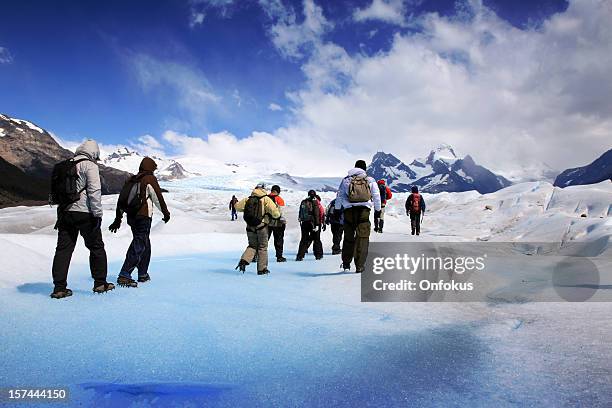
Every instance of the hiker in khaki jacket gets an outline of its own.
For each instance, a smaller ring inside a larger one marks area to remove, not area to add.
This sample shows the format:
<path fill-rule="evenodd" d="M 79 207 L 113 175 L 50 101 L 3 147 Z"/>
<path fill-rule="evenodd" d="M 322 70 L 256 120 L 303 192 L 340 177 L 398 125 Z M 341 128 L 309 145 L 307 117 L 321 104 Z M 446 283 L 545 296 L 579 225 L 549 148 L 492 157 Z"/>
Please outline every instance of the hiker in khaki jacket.
<path fill-rule="evenodd" d="M 277 219 L 281 215 L 279 207 L 272 200 L 269 196 L 264 183 L 259 183 L 252 192 L 250 197 L 242 199 L 235 206 L 236 210 L 244 213 L 244 217 L 247 224 L 246 233 L 247 231 L 248 244 L 236 268 L 244 273 L 246 268 L 254 259 L 257 255 L 257 270 L 258 275 L 268 274 L 268 255 L 267 251 L 268 243 L 268 224 L 271 218 Z"/>

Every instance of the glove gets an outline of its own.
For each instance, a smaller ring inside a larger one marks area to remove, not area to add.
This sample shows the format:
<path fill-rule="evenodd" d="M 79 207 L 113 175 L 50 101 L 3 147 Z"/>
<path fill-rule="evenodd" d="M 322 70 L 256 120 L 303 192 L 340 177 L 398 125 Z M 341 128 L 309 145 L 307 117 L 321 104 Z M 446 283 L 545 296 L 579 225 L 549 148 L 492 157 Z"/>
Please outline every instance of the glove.
<path fill-rule="evenodd" d="M 375 211 L 374 214 L 375 218 L 379 218 L 381 214 L 381 211 L 379 210 L 377 211 Z"/>
<path fill-rule="evenodd" d="M 101 228 L 102 222 L 102 217 L 94 217 L 93 220 L 93 229 L 96 230 Z"/>
<path fill-rule="evenodd" d="M 113 233 L 116 233 L 119 228 L 120 228 L 121 224 L 121 220 L 116 218 L 112 224 L 110 225 L 108 229 Z"/>
<path fill-rule="evenodd" d="M 168 222 L 170 219 L 170 213 L 168 213 L 164 215 L 163 219 L 162 219 L 164 223 L 168 223 Z"/>
<path fill-rule="evenodd" d="M 325 231 L 326 231 L 326 227 L 327 229 L 326 224 L 323 224 L 322 226 L 322 230 Z"/>

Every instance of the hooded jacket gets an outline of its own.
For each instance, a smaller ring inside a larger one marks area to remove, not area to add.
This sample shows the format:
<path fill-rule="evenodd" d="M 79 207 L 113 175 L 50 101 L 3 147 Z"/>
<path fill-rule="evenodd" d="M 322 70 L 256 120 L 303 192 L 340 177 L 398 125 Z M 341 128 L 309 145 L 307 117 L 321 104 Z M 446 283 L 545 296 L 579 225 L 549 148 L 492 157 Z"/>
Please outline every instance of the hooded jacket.
<path fill-rule="evenodd" d="M 87 140 L 78 147 L 75 152 L 74 160 L 87 159 L 75 165 L 78 176 L 77 185 L 77 189 L 82 191 L 79 200 L 66 208 L 67 211 L 90 213 L 95 217 L 102 217 L 103 213 L 100 175 L 98 166 L 95 162 L 99 160 L 100 152 L 97 142 L 93 140 Z"/>
<path fill-rule="evenodd" d="M 374 207 L 375 211 L 381 211 L 381 200 L 380 193 L 377 182 L 373 178 L 368 176 L 364 170 L 360 168 L 354 168 L 349 170 L 348 174 L 342 181 L 339 187 L 337 194 L 335 205 L 335 210 L 345 209 L 358 206 L 370 208 Z M 357 203 L 352 203 L 349 201 L 348 194 L 352 176 L 358 176 L 367 177 L 372 198 L 370 201 Z"/>
<path fill-rule="evenodd" d="M 142 158 L 139 168 L 139 172 L 130 178 L 130 182 L 140 181 L 141 186 L 140 188 L 141 200 L 143 204 L 139 211 L 137 213 L 138 216 L 152 217 L 153 211 L 153 206 L 156 206 L 162 213 L 165 216 L 170 214 L 166 204 L 157 179 L 154 175 L 157 165 L 154 160 L 149 157 Z M 120 220 L 122 217 L 122 212 L 118 205 L 117 207 L 116 216 Z"/>
<path fill-rule="evenodd" d="M 261 200 L 262 205 L 261 206 L 263 214 L 263 224 L 267 225 L 270 221 L 270 218 L 277 219 L 282 215 L 276 203 L 272 201 L 268 194 L 266 190 L 261 188 L 256 188 L 252 191 L 251 196 L 262 197 Z M 235 207 L 237 211 L 243 212 L 247 201 L 248 197 L 241 200 L 237 203 Z"/>

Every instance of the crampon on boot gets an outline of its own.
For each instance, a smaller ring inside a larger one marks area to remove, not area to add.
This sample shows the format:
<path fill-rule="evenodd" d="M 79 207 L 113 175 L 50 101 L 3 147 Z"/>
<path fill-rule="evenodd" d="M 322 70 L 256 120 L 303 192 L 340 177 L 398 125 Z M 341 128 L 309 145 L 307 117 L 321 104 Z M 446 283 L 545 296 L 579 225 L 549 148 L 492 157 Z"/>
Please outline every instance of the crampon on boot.
<path fill-rule="evenodd" d="M 263 269 L 265 270 L 259 271 L 256 273 L 259 275 L 265 275 L 270 273 L 271 272 L 267 269 Z"/>
<path fill-rule="evenodd" d="M 148 273 L 147 275 L 141 276 L 138 277 L 138 282 L 142 283 L 150 281 L 151 279 Z"/>
<path fill-rule="evenodd" d="M 115 289 L 115 285 L 107 282 L 103 284 L 98 286 L 94 286 L 93 291 L 94 293 L 98 293 L 98 294 L 107 292 L 112 290 Z"/>
<path fill-rule="evenodd" d="M 50 296 L 51 298 L 56 299 L 60 299 L 72 296 L 73 293 L 71 289 L 65 288 L 55 288 L 53 292 Z"/>
<path fill-rule="evenodd" d="M 245 273 L 246 269 L 246 265 L 247 267 L 249 264 L 248 262 L 243 259 L 242 258 L 239 262 L 239 263 L 235 269 L 240 271 L 243 273 Z"/>
<path fill-rule="evenodd" d="M 131 278 L 130 278 L 123 276 L 119 276 L 117 280 L 117 284 L 122 287 L 132 287 L 134 288 L 138 286 L 137 282 Z"/>

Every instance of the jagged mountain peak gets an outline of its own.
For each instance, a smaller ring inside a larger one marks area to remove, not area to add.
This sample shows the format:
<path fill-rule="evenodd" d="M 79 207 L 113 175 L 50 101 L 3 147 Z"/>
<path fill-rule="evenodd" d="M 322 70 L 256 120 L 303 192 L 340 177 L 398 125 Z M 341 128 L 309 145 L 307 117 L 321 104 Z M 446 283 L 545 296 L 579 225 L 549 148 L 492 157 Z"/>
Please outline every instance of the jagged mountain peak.
<path fill-rule="evenodd" d="M 459 158 L 452 146 L 448 144 L 440 144 L 435 148 L 431 150 L 425 161 L 425 164 L 430 164 L 430 165 L 436 161 L 441 160 L 449 163 L 453 162 Z"/>

